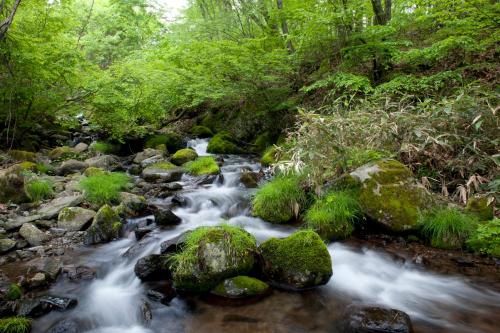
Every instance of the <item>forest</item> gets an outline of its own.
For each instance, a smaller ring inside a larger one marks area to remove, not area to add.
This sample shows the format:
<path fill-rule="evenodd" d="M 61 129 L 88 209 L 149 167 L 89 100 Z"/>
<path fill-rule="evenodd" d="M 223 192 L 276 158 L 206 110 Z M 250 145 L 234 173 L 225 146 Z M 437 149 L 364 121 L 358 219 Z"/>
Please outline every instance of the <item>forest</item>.
<path fill-rule="evenodd" d="M 500 1 L 489 0 L 0 0 L 0 333 L 54 332 L 136 333 L 175 332 L 497 332 L 500 291 L 500 104 Z"/>

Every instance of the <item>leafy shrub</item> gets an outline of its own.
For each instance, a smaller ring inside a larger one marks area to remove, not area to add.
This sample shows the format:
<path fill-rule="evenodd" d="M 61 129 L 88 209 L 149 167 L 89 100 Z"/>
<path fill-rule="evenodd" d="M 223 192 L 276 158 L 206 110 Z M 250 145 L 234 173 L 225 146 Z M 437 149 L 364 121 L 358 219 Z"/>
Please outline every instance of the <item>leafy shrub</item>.
<path fill-rule="evenodd" d="M 480 252 L 498 257 L 500 257 L 500 219 L 497 218 L 485 223 L 478 224 L 476 229 L 466 244 L 472 249 Z"/>
<path fill-rule="evenodd" d="M 42 200 L 47 199 L 53 196 L 54 192 L 52 183 L 48 180 L 40 179 L 36 177 L 28 178 L 24 185 L 24 189 L 29 199 L 33 202 L 38 202 Z"/>
<path fill-rule="evenodd" d="M 156 148 L 161 145 L 165 145 L 168 151 L 173 152 L 183 148 L 183 142 L 181 136 L 172 132 L 163 134 L 155 135 L 151 137 L 147 140 L 145 144 L 146 148 Z"/>
<path fill-rule="evenodd" d="M 356 197 L 352 192 L 344 191 L 326 193 L 324 198 L 319 199 L 309 208 L 305 214 L 305 226 L 314 230 L 324 238 L 331 240 L 338 239 L 342 239 L 348 237 L 354 230 L 354 222 L 361 215 L 358 201 Z"/>
<path fill-rule="evenodd" d="M 289 221 L 294 217 L 298 217 L 299 213 L 307 203 L 307 197 L 305 192 L 301 185 L 301 178 L 295 175 L 289 175 L 287 176 L 279 176 L 266 184 L 258 190 L 253 199 L 253 214 L 267 221 L 275 223 L 284 223 Z"/>
<path fill-rule="evenodd" d="M 455 209 L 451 208 L 442 208 L 427 213 L 422 217 L 423 227 L 422 232 L 430 241 L 432 246 L 445 249 L 453 249 L 462 247 L 474 229 L 476 222 L 474 218 Z"/>
<path fill-rule="evenodd" d="M 344 72 L 338 72 L 325 78 L 317 81 L 310 85 L 302 88 L 301 91 L 308 93 L 313 92 L 319 89 L 323 89 L 328 88 L 330 94 L 341 94 L 354 95 L 359 93 L 363 94 L 368 93 L 372 91 L 371 83 L 368 77 Z"/>
<path fill-rule="evenodd" d="M 101 205 L 112 203 L 118 201 L 120 191 L 124 190 L 128 186 L 130 179 L 126 174 L 122 173 L 111 172 L 111 173 L 96 174 L 94 175 L 82 178 L 79 183 L 80 188 L 83 190 L 86 200 L 94 204 Z"/>
<path fill-rule="evenodd" d="M 90 145 L 89 150 L 93 152 L 98 152 L 103 154 L 107 154 L 115 152 L 117 149 L 117 147 L 109 143 L 102 141 L 95 141 Z"/>
<path fill-rule="evenodd" d="M 219 174 L 220 170 L 218 165 L 214 158 L 209 156 L 200 157 L 193 161 L 188 162 L 184 166 L 187 172 L 195 176 L 209 174 Z"/>
<path fill-rule="evenodd" d="M 29 319 L 22 317 L 9 317 L 11 318 L 6 318 L 0 319 L 0 333 L 29 333 L 31 330 L 31 322 Z"/>
<path fill-rule="evenodd" d="M 244 153 L 244 150 L 236 145 L 233 141 L 233 137 L 228 133 L 222 132 L 215 135 L 209 142 L 207 148 L 207 152 L 215 154 L 237 154 Z"/>
<path fill-rule="evenodd" d="M 53 174 L 55 170 L 55 169 L 52 165 L 44 163 L 37 163 L 36 165 L 36 169 L 38 173 L 43 174 Z"/>

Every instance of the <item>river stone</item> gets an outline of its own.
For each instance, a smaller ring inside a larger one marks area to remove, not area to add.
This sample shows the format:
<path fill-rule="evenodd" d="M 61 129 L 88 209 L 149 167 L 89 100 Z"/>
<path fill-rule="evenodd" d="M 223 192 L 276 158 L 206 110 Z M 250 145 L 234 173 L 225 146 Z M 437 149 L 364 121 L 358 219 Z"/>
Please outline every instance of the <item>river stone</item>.
<path fill-rule="evenodd" d="M 85 226 L 93 219 L 96 214 L 93 210 L 86 209 L 79 207 L 66 207 L 59 212 L 57 227 L 58 227 L 68 231 L 78 231 L 83 230 Z"/>
<path fill-rule="evenodd" d="M 261 255 L 262 273 L 273 284 L 284 289 L 297 290 L 307 289 L 326 284 L 330 279 L 332 275 L 332 264 L 330 255 L 326 246 L 318 234 L 311 230 L 305 230 L 296 232 L 288 237 L 282 239 L 272 238 L 261 244 L 259 248 Z"/>
<path fill-rule="evenodd" d="M 63 319 L 57 322 L 49 328 L 46 332 L 47 333 L 77 333 L 81 332 L 81 323 L 75 319 L 71 318 L 66 318 L 68 319 Z"/>
<path fill-rule="evenodd" d="M 162 156 L 163 154 L 164 153 L 160 150 L 151 148 L 146 148 L 141 152 L 137 153 L 133 161 L 134 163 L 139 164 L 145 160 L 154 156 Z"/>
<path fill-rule="evenodd" d="M 178 181 L 181 179 L 184 172 L 182 168 L 173 168 L 169 170 L 165 170 L 160 168 L 156 168 L 151 166 L 146 168 L 142 172 L 142 178 L 149 182 L 153 182 L 159 180 L 166 182 L 173 182 Z"/>
<path fill-rule="evenodd" d="M 20 228 L 19 233 L 31 246 L 36 246 L 40 245 L 46 241 L 49 240 L 50 237 L 39 229 L 34 225 L 30 223 L 26 223 Z"/>
<path fill-rule="evenodd" d="M 158 225 L 163 226 L 179 225 L 183 220 L 171 211 L 173 210 L 167 208 L 157 207 L 154 212 L 155 223 Z"/>
<path fill-rule="evenodd" d="M 147 292 L 147 296 L 150 300 L 166 305 L 168 305 L 172 299 L 176 297 L 176 292 L 174 288 L 173 288 L 171 284 L 167 284 L 167 286 L 163 287 L 161 291 L 159 290 L 148 290 Z"/>
<path fill-rule="evenodd" d="M 16 244 L 17 242 L 11 239 L 7 238 L 0 238 L 0 253 L 4 253 L 8 252 L 16 247 Z"/>
<path fill-rule="evenodd" d="M 158 163 L 166 162 L 165 158 L 164 158 L 163 154 L 159 154 L 161 155 L 155 155 L 151 157 L 145 159 L 140 162 L 141 167 L 145 168 L 151 165 Z"/>
<path fill-rule="evenodd" d="M 230 298 L 234 299 L 252 297 L 258 296 L 266 294 L 269 290 L 269 285 L 266 283 L 254 278 L 246 276 L 236 276 L 238 277 L 229 278 L 225 280 L 216 286 L 211 292 L 213 294 L 220 297 Z"/>
<path fill-rule="evenodd" d="M 36 215 L 38 215 L 40 219 L 51 219 L 56 217 L 63 208 L 77 206 L 83 202 L 83 196 L 79 194 L 78 195 L 66 196 L 59 197 L 46 204 L 39 209 Z"/>
<path fill-rule="evenodd" d="M 131 216 L 135 216 L 139 215 L 143 213 L 147 210 L 148 206 L 145 197 L 126 192 L 121 192 L 119 195 L 119 200 L 120 204 L 118 208 L 120 215 Z"/>
<path fill-rule="evenodd" d="M 350 181 L 360 188 L 360 193 L 359 197 L 361 208 L 365 214 L 389 230 L 395 232 L 399 232 L 417 230 L 421 227 L 420 216 L 423 210 L 431 208 L 434 203 L 431 194 L 421 185 L 416 182 L 411 171 L 400 162 L 393 160 L 381 160 L 379 161 L 367 164 L 357 169 L 350 174 Z"/>
<path fill-rule="evenodd" d="M 82 153 L 88 150 L 89 146 L 89 145 L 83 142 L 80 142 L 73 148 L 75 152 L 80 153 Z"/>
<path fill-rule="evenodd" d="M 85 160 L 85 163 L 87 163 L 89 167 L 101 168 L 105 170 L 113 171 L 119 169 L 121 166 L 119 161 L 117 157 L 110 155 L 99 155 L 101 156 L 96 156 Z"/>
<path fill-rule="evenodd" d="M 247 188 L 254 188 L 258 187 L 258 177 L 256 173 L 249 171 L 245 171 L 241 174 L 240 179 L 241 183 Z"/>
<path fill-rule="evenodd" d="M 24 188 L 24 181 L 23 170 L 20 165 L 14 165 L 10 167 L 2 170 L 0 170 L 0 203 L 6 203 L 10 202 L 15 203 L 20 203 L 27 202 L 28 198 L 24 190 L 20 190 Z"/>
<path fill-rule="evenodd" d="M 40 317 L 54 310 L 61 311 L 65 311 L 74 308 L 78 303 L 76 299 L 66 298 L 67 297 L 47 296 L 44 296 L 32 299 L 23 300 L 20 305 L 18 313 L 19 316 L 35 318 Z"/>
<path fill-rule="evenodd" d="M 409 316 L 405 313 L 401 311 L 393 309 L 388 309 L 377 307 L 358 307 L 350 306 L 346 312 L 345 324 L 342 332 L 349 333 L 378 333 L 382 332 L 387 333 L 409 333 L 413 332 L 412 324 Z"/>
<path fill-rule="evenodd" d="M 87 245 L 102 243 L 108 242 L 114 239 L 119 237 L 122 227 L 122 223 L 119 217 L 109 205 L 105 205 L 99 209 L 94 218 L 92 224 L 86 232 L 84 242 Z"/>
<path fill-rule="evenodd" d="M 138 260 L 134 268 L 134 271 L 137 277 L 143 282 L 148 281 L 165 280 L 171 277 L 171 273 L 169 267 L 168 259 L 166 256 L 157 254 L 152 254 Z"/>
<path fill-rule="evenodd" d="M 208 292 L 225 279 L 231 277 L 239 275 L 244 275 L 250 272 L 254 266 L 255 262 L 256 246 L 256 241 L 254 237 L 243 229 L 227 226 L 209 227 L 202 227 L 194 230 L 186 236 L 186 244 L 179 255 L 179 260 L 174 264 L 173 276 L 174 286 L 178 289 L 199 292 Z"/>
<path fill-rule="evenodd" d="M 84 170 L 89 166 L 84 162 L 72 159 L 63 162 L 62 163 L 56 170 L 56 174 L 62 176 L 68 175 L 69 174 L 82 172 Z"/>

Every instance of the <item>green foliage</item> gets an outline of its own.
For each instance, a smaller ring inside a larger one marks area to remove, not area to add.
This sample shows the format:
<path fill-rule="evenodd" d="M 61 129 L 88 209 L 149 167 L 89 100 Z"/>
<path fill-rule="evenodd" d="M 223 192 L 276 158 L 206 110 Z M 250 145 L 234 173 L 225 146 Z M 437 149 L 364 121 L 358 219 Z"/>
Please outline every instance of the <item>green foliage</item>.
<path fill-rule="evenodd" d="M 305 192 L 301 185 L 301 177 L 294 175 L 279 176 L 267 183 L 258 190 L 252 202 L 253 206 L 253 214 L 267 221 L 274 223 L 284 223 L 289 222 L 293 217 L 297 218 L 300 211 L 304 209 L 307 202 L 307 197 Z"/>
<path fill-rule="evenodd" d="M 55 168 L 52 165 L 44 163 L 37 163 L 36 166 L 36 171 L 40 174 L 52 174 L 55 172 Z"/>
<path fill-rule="evenodd" d="M 27 161 L 34 162 L 36 159 L 36 154 L 32 152 L 25 151 L 19 150 L 10 150 L 9 152 L 8 150 L 8 155 L 12 157 L 14 159 L 20 161 Z"/>
<path fill-rule="evenodd" d="M 21 288 L 16 284 L 11 284 L 5 296 L 5 299 L 8 301 L 13 301 L 17 300 L 21 298 L 23 293 L 22 292 Z"/>
<path fill-rule="evenodd" d="M 115 152 L 117 150 L 115 146 L 107 142 L 101 141 L 95 141 L 90 145 L 89 150 L 94 152 L 98 152 L 103 154 L 107 154 Z"/>
<path fill-rule="evenodd" d="M 191 128 L 190 133 L 194 136 L 198 138 L 207 138 L 213 136 L 213 132 L 212 131 L 209 127 L 203 126 L 195 126 Z"/>
<path fill-rule="evenodd" d="M 33 202 L 38 202 L 52 197 L 54 193 L 53 184 L 49 180 L 41 179 L 34 177 L 29 177 L 25 182 L 24 189 L 29 199 Z"/>
<path fill-rule="evenodd" d="M 422 232 L 429 239 L 432 246 L 440 248 L 449 249 L 461 248 L 474 229 L 477 222 L 474 218 L 455 209 L 451 208 L 443 208 L 424 214 L 422 218 L 423 226 Z"/>
<path fill-rule="evenodd" d="M 183 147 L 182 137 L 176 133 L 171 132 L 163 134 L 155 135 L 151 137 L 147 140 L 145 144 L 146 148 L 156 148 L 161 145 L 165 145 L 168 151 L 177 151 Z"/>
<path fill-rule="evenodd" d="M 470 248 L 477 251 L 497 257 L 500 257 L 500 219 L 497 218 L 485 223 L 480 223 L 472 234 L 470 238 L 467 243 Z"/>
<path fill-rule="evenodd" d="M 219 174 L 220 170 L 218 165 L 214 158 L 209 156 L 200 157 L 193 161 L 191 161 L 185 164 L 184 167 L 188 173 L 196 176 L 208 174 Z"/>
<path fill-rule="evenodd" d="M 314 204 L 305 212 L 305 226 L 314 230 L 324 238 L 329 240 L 342 239 L 348 237 L 354 230 L 354 223 L 361 215 L 359 203 L 355 194 L 351 192 L 344 191 L 328 192 L 324 198 L 318 198 Z"/>
<path fill-rule="evenodd" d="M 235 154 L 244 153 L 244 150 L 235 144 L 232 137 L 228 132 L 222 132 L 215 135 L 208 143 L 207 152 L 215 154 Z"/>
<path fill-rule="evenodd" d="M 264 152 L 260 161 L 263 166 L 269 166 L 277 162 L 276 157 L 276 156 L 278 152 L 277 148 L 274 146 L 270 146 L 272 147 L 268 147 Z"/>
<path fill-rule="evenodd" d="M 352 170 L 365 164 L 379 160 L 384 158 L 388 158 L 392 157 L 390 153 L 368 149 L 364 149 L 353 147 L 354 148 L 347 150 L 346 166 L 348 170 Z"/>
<path fill-rule="evenodd" d="M 128 186 L 130 179 L 125 173 L 110 172 L 112 173 L 99 173 L 80 179 L 79 185 L 82 190 L 87 201 L 97 205 L 101 205 L 114 203 L 118 201 L 120 191 L 124 190 Z"/>
<path fill-rule="evenodd" d="M 157 162 L 159 163 L 155 163 L 147 167 L 158 169 L 167 170 L 173 169 L 177 166 L 169 162 Z"/>
<path fill-rule="evenodd" d="M 0 319 L 0 333 L 29 333 L 31 330 L 31 322 L 28 318 L 20 317 L 10 317 L 8 318 L 4 318 Z"/>

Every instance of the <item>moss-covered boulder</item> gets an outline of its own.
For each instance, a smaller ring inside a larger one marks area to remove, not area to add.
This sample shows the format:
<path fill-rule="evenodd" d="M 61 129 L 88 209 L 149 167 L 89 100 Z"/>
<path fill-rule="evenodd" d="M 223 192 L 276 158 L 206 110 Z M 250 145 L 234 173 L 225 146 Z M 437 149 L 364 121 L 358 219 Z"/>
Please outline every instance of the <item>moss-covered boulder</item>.
<path fill-rule="evenodd" d="M 272 146 L 274 142 L 272 136 L 269 132 L 265 132 L 260 134 L 254 139 L 253 143 L 254 150 L 259 153 L 261 153 L 265 151 L 268 147 Z"/>
<path fill-rule="evenodd" d="M 240 154 L 245 153 L 245 150 L 237 145 L 233 140 L 233 138 L 228 132 L 222 132 L 215 135 L 209 142 L 207 148 L 207 152 L 215 154 Z"/>
<path fill-rule="evenodd" d="M 258 185 L 259 177 L 257 173 L 249 171 L 244 171 L 240 176 L 240 180 L 243 185 L 247 188 L 254 188 L 258 187 Z"/>
<path fill-rule="evenodd" d="M 330 279 L 332 275 L 332 262 L 328 249 L 318 234 L 310 230 L 304 230 L 297 232 L 286 238 L 280 239 L 272 238 L 261 244 L 259 248 L 261 256 L 262 272 L 266 278 L 270 280 L 272 284 L 285 289 L 298 290 L 307 289 L 326 284 Z"/>
<path fill-rule="evenodd" d="M 493 201 L 490 201 L 488 197 L 484 196 L 477 196 L 469 199 L 467 203 L 466 210 L 468 213 L 473 214 L 478 217 L 479 220 L 483 221 L 487 221 L 493 219 L 494 215 L 493 206 Z"/>
<path fill-rule="evenodd" d="M 245 275 L 251 271 L 255 264 L 256 242 L 255 238 L 247 232 L 242 229 L 226 225 L 214 227 L 201 227 L 193 231 L 186 235 L 186 239 L 182 251 L 173 256 L 174 262 L 172 270 L 174 285 L 177 289 L 199 292 L 208 292 L 225 279 L 240 275 Z"/>
<path fill-rule="evenodd" d="M 183 147 L 183 141 L 182 137 L 178 134 L 170 131 L 165 131 L 164 133 L 152 136 L 147 139 L 145 146 L 147 148 L 153 148 L 158 149 L 160 145 L 165 145 L 165 146 L 169 152 L 177 151 Z"/>
<path fill-rule="evenodd" d="M 10 150 L 9 152 L 8 150 L 8 155 L 13 159 L 17 161 L 26 161 L 35 162 L 37 157 L 36 153 L 27 151 L 19 150 Z"/>
<path fill-rule="evenodd" d="M 107 173 L 107 171 L 102 168 L 96 167 L 89 167 L 84 171 L 83 175 L 87 177 L 89 177 L 97 175 L 102 175 Z"/>
<path fill-rule="evenodd" d="M 99 210 L 95 216 L 93 220 L 92 224 L 86 232 L 84 241 L 86 245 L 109 242 L 114 239 L 119 237 L 121 232 L 122 227 L 122 223 L 118 215 L 109 205 L 103 205 Z"/>
<path fill-rule="evenodd" d="M 62 209 L 59 213 L 57 226 L 62 229 L 69 231 L 79 231 L 84 229 L 86 225 L 92 221 L 96 214 L 93 210 L 91 210 L 79 207 L 67 207 Z"/>
<path fill-rule="evenodd" d="M 184 165 L 184 169 L 190 174 L 195 176 L 206 175 L 215 175 L 220 173 L 220 169 L 216 161 L 213 157 L 209 156 L 205 156 L 197 158 L 197 159 L 189 162 Z"/>
<path fill-rule="evenodd" d="M 115 210 L 117 212 L 122 216 L 129 217 L 133 216 L 137 216 L 143 213 L 147 210 L 148 206 L 145 197 L 126 192 L 120 192 L 119 196 L 119 200 L 120 204 Z"/>
<path fill-rule="evenodd" d="M 267 221 L 274 223 L 285 223 L 290 221 L 297 217 L 299 213 L 307 203 L 306 193 L 302 187 L 300 177 L 291 175 L 289 176 L 282 176 L 278 177 L 261 187 L 254 196 L 252 203 L 254 216 L 257 216 Z"/>
<path fill-rule="evenodd" d="M 434 201 L 430 193 L 421 185 L 416 182 L 411 171 L 401 163 L 395 160 L 381 160 L 376 162 L 365 165 L 357 169 L 350 174 L 351 180 L 356 183 L 360 190 L 359 201 L 363 212 L 372 219 L 376 221 L 387 229 L 394 232 L 400 232 L 420 229 L 421 225 L 420 216 L 422 211 L 427 209 L 432 208 Z"/>
<path fill-rule="evenodd" d="M 211 129 L 205 126 L 204 126 L 198 125 L 200 126 L 195 126 L 191 128 L 190 132 L 194 137 L 201 138 L 207 138 L 213 136 L 214 134 Z"/>
<path fill-rule="evenodd" d="M 269 285 L 266 283 L 255 278 L 246 276 L 239 276 L 235 277 L 226 279 L 217 285 L 211 292 L 213 294 L 217 296 L 226 298 L 237 299 L 260 296 L 266 294 L 269 290 Z"/>
<path fill-rule="evenodd" d="M 195 160 L 198 156 L 198 155 L 195 150 L 194 150 L 190 148 L 187 148 L 179 150 L 173 155 L 172 154 L 171 161 L 172 163 L 179 166 L 191 161 Z"/>
<path fill-rule="evenodd" d="M 20 203 L 27 202 L 30 200 L 24 190 L 25 178 L 23 174 L 24 169 L 19 165 L 14 165 L 10 167 L 2 170 L 0 170 L 0 203 L 6 203 L 10 202 L 15 203 Z"/>
<path fill-rule="evenodd" d="M 141 164 L 144 160 L 157 156 L 164 157 L 162 156 L 166 153 L 164 151 L 157 149 L 149 148 L 147 148 L 140 152 L 135 155 L 133 162 L 137 164 Z"/>
<path fill-rule="evenodd" d="M 66 146 L 61 146 L 63 147 L 59 147 L 55 148 L 48 153 L 49 158 L 53 160 L 59 160 L 76 159 L 79 157 L 79 153 L 74 149 L 70 147 Z"/>

